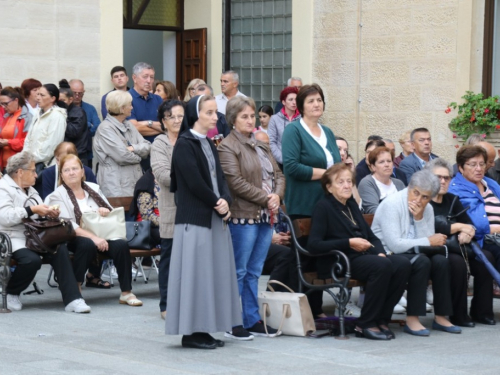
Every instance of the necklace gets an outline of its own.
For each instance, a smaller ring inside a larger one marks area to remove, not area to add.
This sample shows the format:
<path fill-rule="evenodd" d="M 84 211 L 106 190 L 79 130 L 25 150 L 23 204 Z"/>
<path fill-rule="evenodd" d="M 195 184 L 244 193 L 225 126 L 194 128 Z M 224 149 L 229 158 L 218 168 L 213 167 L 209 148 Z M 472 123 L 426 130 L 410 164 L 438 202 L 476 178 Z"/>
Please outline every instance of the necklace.
<path fill-rule="evenodd" d="M 348 216 L 344 210 L 340 211 L 352 222 L 354 226 L 357 226 L 357 224 L 355 220 L 354 219 L 349 207 L 347 207 L 347 209 L 349 213 L 349 214 Z"/>

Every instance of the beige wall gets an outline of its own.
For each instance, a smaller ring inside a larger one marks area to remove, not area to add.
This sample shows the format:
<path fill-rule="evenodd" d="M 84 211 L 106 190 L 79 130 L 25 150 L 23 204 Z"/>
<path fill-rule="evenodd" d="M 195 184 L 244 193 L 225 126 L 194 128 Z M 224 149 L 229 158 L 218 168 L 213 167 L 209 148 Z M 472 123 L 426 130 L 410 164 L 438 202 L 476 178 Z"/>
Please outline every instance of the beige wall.
<path fill-rule="evenodd" d="M 97 104 L 100 97 L 100 40 L 101 36 L 100 27 L 100 0 L 57 0 L 49 1 L 26 0 L 22 1 L 0 1 L 1 12 L 0 33 L 3 36 L 0 49 L 0 81 L 4 85 L 20 85 L 25 78 L 35 78 L 44 83 L 56 83 L 63 78 L 69 79 L 78 78 L 83 80 L 86 86 L 85 100 L 93 104 Z"/>
<path fill-rule="evenodd" d="M 222 0 L 185 0 L 184 21 L 184 27 L 186 30 L 190 29 L 207 28 L 207 83 L 213 87 L 216 95 L 220 92 L 220 75 L 223 69 L 223 65 L 222 56 L 223 52 L 222 37 Z"/>
<path fill-rule="evenodd" d="M 377 134 L 397 140 L 403 131 L 422 126 L 431 129 L 435 153 L 451 160 L 454 156 L 456 142 L 447 126 L 452 117 L 444 113 L 447 104 L 460 98 L 468 88 L 480 89 L 482 54 L 482 35 L 484 12 L 484 1 L 442 0 L 374 0 L 345 1 L 339 0 L 314 0 L 312 78 L 324 88 L 327 102 L 324 123 L 332 128 L 337 135 L 348 138 L 353 155 L 358 159 L 365 155 L 361 151 L 368 135 Z"/>

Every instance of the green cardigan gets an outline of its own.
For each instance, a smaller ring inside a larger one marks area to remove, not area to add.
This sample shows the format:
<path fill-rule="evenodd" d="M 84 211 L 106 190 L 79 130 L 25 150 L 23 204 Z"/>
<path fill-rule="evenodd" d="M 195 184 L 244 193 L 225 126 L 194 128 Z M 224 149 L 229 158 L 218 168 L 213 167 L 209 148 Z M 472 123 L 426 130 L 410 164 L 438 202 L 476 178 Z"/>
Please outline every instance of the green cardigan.
<path fill-rule="evenodd" d="M 324 196 L 320 180 L 311 180 L 313 172 L 313 168 L 321 168 L 326 169 L 327 165 L 326 156 L 323 149 L 314 138 L 313 139 L 300 123 L 300 121 L 296 121 L 286 126 L 282 139 L 282 147 L 283 167 L 286 180 L 285 203 L 288 216 L 289 215 L 311 216 L 316 203 Z M 331 152 L 334 163 L 339 163 L 341 159 L 334 134 L 330 129 L 320 124 L 323 129 L 327 138 L 327 144 L 326 148 Z"/>

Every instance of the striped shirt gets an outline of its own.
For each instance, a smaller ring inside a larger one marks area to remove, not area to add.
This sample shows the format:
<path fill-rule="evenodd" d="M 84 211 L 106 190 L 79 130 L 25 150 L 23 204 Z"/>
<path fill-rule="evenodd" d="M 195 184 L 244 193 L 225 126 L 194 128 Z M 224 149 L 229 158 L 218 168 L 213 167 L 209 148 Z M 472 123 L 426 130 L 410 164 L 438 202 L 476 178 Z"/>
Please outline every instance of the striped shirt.
<path fill-rule="evenodd" d="M 493 192 L 485 185 L 485 190 L 482 194 L 485 204 L 485 209 L 490 225 L 500 225 L 500 202 L 499 198 L 495 196 Z"/>

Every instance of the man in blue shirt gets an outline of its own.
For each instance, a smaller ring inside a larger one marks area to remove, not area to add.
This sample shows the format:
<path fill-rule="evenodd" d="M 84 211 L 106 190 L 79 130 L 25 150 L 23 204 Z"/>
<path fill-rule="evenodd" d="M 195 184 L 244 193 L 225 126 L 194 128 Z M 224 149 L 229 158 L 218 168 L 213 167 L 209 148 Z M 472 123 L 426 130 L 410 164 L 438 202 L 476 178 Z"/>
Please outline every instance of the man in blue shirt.
<path fill-rule="evenodd" d="M 89 139 L 89 142 L 87 150 L 88 154 L 87 158 L 88 160 L 88 166 L 92 168 L 92 160 L 93 156 L 92 149 L 92 138 L 101 122 L 98 116 L 96 108 L 92 105 L 83 101 L 84 93 L 85 93 L 84 84 L 81 80 L 77 79 L 73 79 L 69 81 L 70 87 L 74 94 L 74 99 L 73 104 L 82 108 L 85 112 L 87 116 L 87 123 L 91 136 Z"/>
<path fill-rule="evenodd" d="M 132 78 L 134 82 L 134 87 L 128 91 L 132 97 L 132 105 L 133 107 L 131 115 L 128 119 L 136 128 L 144 138 L 152 143 L 156 137 L 162 132 L 161 126 L 157 116 L 158 107 L 162 104 L 163 100 L 160 96 L 151 93 L 154 81 L 155 72 L 154 67 L 144 62 L 140 62 L 134 65 Z M 141 165 L 146 172 L 150 167 L 150 157 L 142 160 Z"/>
<path fill-rule="evenodd" d="M 107 96 L 111 91 L 118 90 L 128 91 L 130 89 L 127 85 L 129 78 L 126 69 L 122 66 L 116 66 L 111 69 L 110 75 L 111 73 L 111 81 L 114 87 L 114 89 L 103 95 L 101 101 L 101 112 L 103 121 L 107 115 L 107 110 L 105 102 Z"/>

